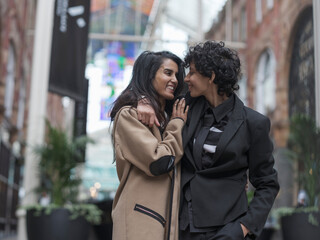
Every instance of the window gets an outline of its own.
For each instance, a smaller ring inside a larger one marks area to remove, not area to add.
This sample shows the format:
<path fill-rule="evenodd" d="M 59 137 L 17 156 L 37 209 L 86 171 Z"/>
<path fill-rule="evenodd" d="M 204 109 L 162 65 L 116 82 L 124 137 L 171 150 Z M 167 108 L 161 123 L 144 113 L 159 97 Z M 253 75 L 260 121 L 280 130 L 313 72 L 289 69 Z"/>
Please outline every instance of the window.
<path fill-rule="evenodd" d="M 238 84 L 239 86 L 238 95 L 239 97 L 244 103 L 246 106 L 247 98 L 247 77 L 243 75 L 239 80 Z"/>
<path fill-rule="evenodd" d="M 15 55 L 13 46 L 10 44 L 8 55 L 7 68 L 6 84 L 5 89 L 5 100 L 4 104 L 5 108 L 5 116 L 8 118 L 10 118 L 12 114 L 12 110 L 14 97 L 15 74 Z"/>
<path fill-rule="evenodd" d="M 21 83 L 19 93 L 19 103 L 18 110 L 17 123 L 17 127 L 18 129 L 22 129 L 23 128 L 24 118 L 25 105 L 26 97 L 26 91 L 25 80 L 23 79 L 21 79 Z"/>
<path fill-rule="evenodd" d="M 258 65 L 256 73 L 256 110 L 263 114 L 267 114 L 274 111 L 276 103 L 276 83 L 275 58 L 273 53 L 270 49 L 266 49 L 268 50 L 264 51 L 259 59 Z"/>
<path fill-rule="evenodd" d="M 267 0 L 267 7 L 268 9 L 272 9 L 274 5 L 274 1 L 272 0 Z"/>
<path fill-rule="evenodd" d="M 256 6 L 255 4 L 256 10 L 255 8 L 256 12 L 255 12 L 256 14 L 256 22 L 259 23 L 262 21 L 262 5 L 261 0 L 256 0 Z"/>
<path fill-rule="evenodd" d="M 232 37 L 233 41 L 239 41 L 239 23 L 236 19 L 235 21 L 234 19 L 232 29 L 233 30 Z"/>
<path fill-rule="evenodd" d="M 247 25 L 246 12 L 245 8 L 242 8 L 241 13 L 241 30 L 240 35 L 241 33 L 241 41 L 245 41 L 247 37 Z"/>

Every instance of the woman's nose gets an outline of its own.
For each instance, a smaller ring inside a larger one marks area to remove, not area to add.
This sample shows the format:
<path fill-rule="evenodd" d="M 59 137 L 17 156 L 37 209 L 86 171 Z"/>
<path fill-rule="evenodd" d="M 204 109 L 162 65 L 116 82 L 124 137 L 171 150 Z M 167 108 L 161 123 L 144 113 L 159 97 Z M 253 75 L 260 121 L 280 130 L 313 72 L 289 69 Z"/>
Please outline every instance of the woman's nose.
<path fill-rule="evenodd" d="M 178 81 L 176 76 L 174 75 L 171 80 L 173 82 L 177 83 Z"/>

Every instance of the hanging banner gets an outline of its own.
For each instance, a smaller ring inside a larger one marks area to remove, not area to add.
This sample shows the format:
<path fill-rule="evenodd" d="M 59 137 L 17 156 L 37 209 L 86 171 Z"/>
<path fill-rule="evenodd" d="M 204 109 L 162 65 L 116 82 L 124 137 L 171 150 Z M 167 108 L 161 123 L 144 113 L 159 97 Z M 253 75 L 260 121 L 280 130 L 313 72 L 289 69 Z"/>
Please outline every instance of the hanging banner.
<path fill-rule="evenodd" d="M 75 105 L 74 122 L 74 132 L 73 136 L 76 137 L 78 137 L 86 135 L 87 133 L 86 127 L 87 123 L 87 113 L 88 97 L 88 93 L 89 81 L 87 78 L 85 81 L 85 90 L 84 99 L 81 101 L 75 101 Z"/>
<path fill-rule="evenodd" d="M 90 0 L 56 0 L 55 4 L 54 23 L 52 43 L 51 58 L 49 81 L 49 91 L 56 93 L 63 96 L 68 96 L 76 100 L 81 101 L 85 98 L 85 77 L 86 55 L 88 39 L 89 20 L 90 12 Z"/>
<path fill-rule="evenodd" d="M 87 135 L 86 124 L 87 126 L 87 116 L 88 96 L 88 91 L 89 83 L 88 79 L 85 79 L 84 87 L 85 89 L 84 93 L 85 91 L 84 97 L 82 101 L 75 101 L 74 123 L 74 129 L 73 134 L 74 138 Z M 86 147 L 82 150 L 80 150 L 81 158 L 80 157 L 80 162 L 85 162 L 86 151 Z"/>

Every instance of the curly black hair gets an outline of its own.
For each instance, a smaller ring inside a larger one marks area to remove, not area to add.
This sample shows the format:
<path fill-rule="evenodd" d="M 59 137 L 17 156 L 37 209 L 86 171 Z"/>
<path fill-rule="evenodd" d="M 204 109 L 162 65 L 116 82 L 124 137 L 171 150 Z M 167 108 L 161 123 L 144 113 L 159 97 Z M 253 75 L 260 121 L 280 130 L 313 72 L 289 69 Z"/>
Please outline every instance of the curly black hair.
<path fill-rule="evenodd" d="M 194 63 L 196 70 L 202 75 L 207 77 L 211 77 L 213 72 L 215 73 L 214 83 L 218 85 L 218 94 L 221 95 L 225 94 L 229 96 L 235 91 L 239 89 L 239 85 L 237 83 L 241 75 L 241 67 L 240 60 L 236 51 L 225 47 L 224 42 L 207 41 L 203 43 L 199 43 L 194 46 L 190 47 L 188 52 L 184 59 L 185 67 L 190 67 L 190 63 Z"/>

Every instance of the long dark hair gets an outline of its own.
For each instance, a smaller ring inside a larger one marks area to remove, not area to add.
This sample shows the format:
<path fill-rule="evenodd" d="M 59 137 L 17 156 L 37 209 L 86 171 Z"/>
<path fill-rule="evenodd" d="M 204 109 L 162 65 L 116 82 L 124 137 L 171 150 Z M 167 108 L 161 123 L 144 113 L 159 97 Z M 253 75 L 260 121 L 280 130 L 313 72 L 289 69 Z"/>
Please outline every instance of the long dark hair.
<path fill-rule="evenodd" d="M 163 112 L 160 111 L 161 107 L 159 99 L 159 95 L 153 86 L 153 81 L 155 78 L 156 73 L 163 63 L 164 59 L 170 59 L 174 61 L 178 66 L 178 72 L 176 76 L 178 83 L 177 87 L 174 93 L 174 100 L 167 100 L 166 103 L 165 110 L 167 114 L 171 115 L 172 111 L 172 106 L 175 99 L 180 93 L 183 87 L 183 81 L 185 73 L 183 63 L 181 59 L 171 52 L 165 51 L 158 52 L 144 51 L 136 60 L 133 67 L 132 77 L 130 83 L 115 101 L 112 108 L 110 113 L 111 121 L 113 121 L 118 111 L 124 106 L 128 106 L 137 107 L 138 101 L 142 95 L 146 97 L 155 111 L 156 115 L 160 122 L 165 121 L 165 116 Z"/>

